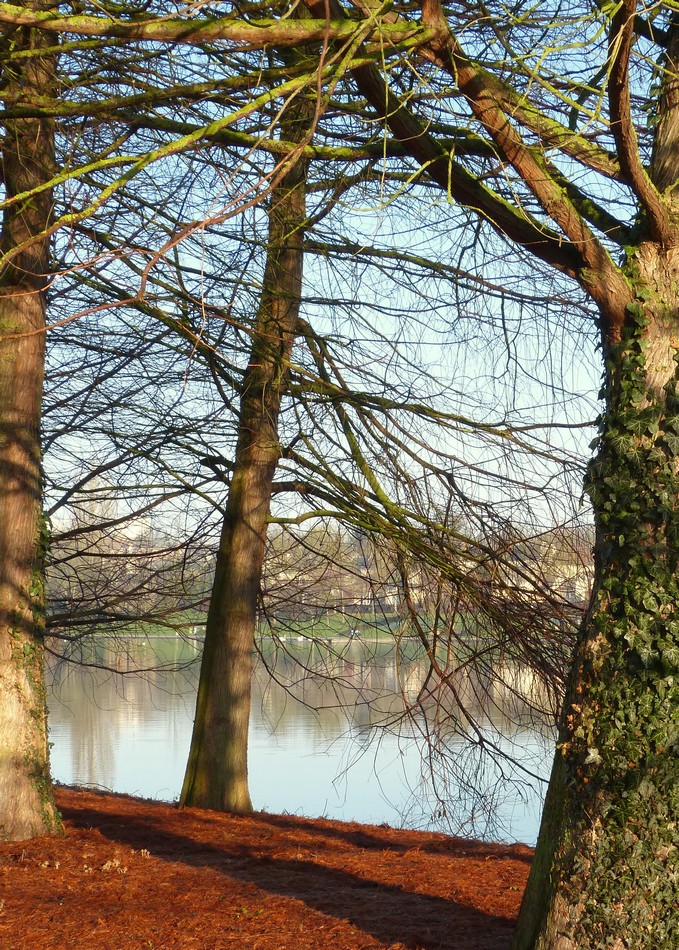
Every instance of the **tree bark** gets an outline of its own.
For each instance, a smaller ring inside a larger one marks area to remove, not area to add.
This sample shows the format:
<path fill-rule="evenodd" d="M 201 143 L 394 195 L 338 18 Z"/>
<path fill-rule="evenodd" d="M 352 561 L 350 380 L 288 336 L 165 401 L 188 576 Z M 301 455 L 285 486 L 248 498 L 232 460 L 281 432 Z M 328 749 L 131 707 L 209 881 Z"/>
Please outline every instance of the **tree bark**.
<path fill-rule="evenodd" d="M 524 900 L 514 944 L 515 950 L 586 950 L 603 947 L 657 950 L 679 947 L 679 589 L 679 245 L 666 251 L 649 242 L 640 246 L 628 261 L 627 271 L 635 298 L 629 303 L 620 341 L 606 346 L 606 403 L 597 455 L 589 468 L 588 487 L 596 516 L 595 589 L 581 632 L 535 858 Z"/>
<path fill-rule="evenodd" d="M 586 477 L 596 524 L 594 592 L 582 626 L 564 706 L 563 719 L 535 857 L 518 921 L 513 950 L 588 950 L 605 946 L 617 950 L 672 950 L 679 945 L 679 583 L 679 210 L 675 185 L 679 127 L 679 98 L 676 79 L 679 54 L 679 18 L 674 14 L 668 36 L 649 182 L 657 190 L 664 223 L 661 232 L 642 216 L 639 229 L 645 235 L 635 249 L 628 249 L 624 275 L 631 292 L 620 328 L 603 311 L 605 374 L 605 411 L 601 421 L 598 451 Z M 617 121 L 626 121 L 622 108 Z"/>
<path fill-rule="evenodd" d="M 6 121 L 2 152 L 5 204 L 0 235 L 0 807 L 0 838 L 16 840 L 56 831 L 60 828 L 49 776 L 43 660 L 44 564 L 46 537 L 41 515 L 41 471 L 40 426 L 45 337 L 45 295 L 49 270 L 49 238 L 45 235 L 52 215 L 52 196 L 49 188 L 32 195 L 32 190 L 49 182 L 54 173 L 54 144 L 52 124 L 46 120 L 25 119 Z M 17 60 L 3 69 L 3 97 L 7 107 L 30 104 L 54 89 L 56 63 L 53 55 Z M 37 49 L 55 45 L 52 38 L 32 30 L 21 30 L 14 38 L 14 48 Z M 13 201 L 16 195 L 28 195 Z"/>
<path fill-rule="evenodd" d="M 278 428 L 281 400 L 287 388 L 291 352 L 297 334 L 302 277 L 307 162 L 300 153 L 289 157 L 289 166 L 272 192 L 269 216 L 269 241 L 262 293 L 253 332 L 251 354 L 243 382 L 234 470 L 229 490 L 207 622 L 193 733 L 180 804 L 243 813 L 252 811 L 248 785 L 247 756 L 252 667 L 257 611 L 273 480 L 280 455 Z M 281 120 L 281 135 L 287 141 L 302 143 L 309 137 L 314 103 L 298 98 L 289 103 Z"/>

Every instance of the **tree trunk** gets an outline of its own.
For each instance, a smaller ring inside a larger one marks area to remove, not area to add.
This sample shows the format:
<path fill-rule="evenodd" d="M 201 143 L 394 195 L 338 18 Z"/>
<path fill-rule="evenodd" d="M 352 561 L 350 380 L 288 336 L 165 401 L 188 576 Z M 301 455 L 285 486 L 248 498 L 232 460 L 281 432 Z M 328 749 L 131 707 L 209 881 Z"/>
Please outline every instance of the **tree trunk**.
<path fill-rule="evenodd" d="M 0 838 L 21 839 L 58 830 L 60 825 L 54 802 L 49 774 L 43 659 L 44 563 L 46 537 L 41 518 L 41 475 L 40 424 L 45 342 L 45 290 L 48 282 L 49 238 L 45 235 L 53 212 L 50 189 L 31 195 L 31 190 L 50 181 L 54 173 L 54 144 L 51 123 L 43 120 L 21 119 L 6 121 L 2 155 L 6 202 L 23 192 L 30 195 L 4 208 L 0 241 L 0 485 Z M 4 106 L 29 105 L 54 91 L 56 62 L 54 56 L 33 57 L 4 66 Z M 53 45 L 53 39 L 31 30 L 18 30 L 13 48 L 35 49 Z"/>
<path fill-rule="evenodd" d="M 679 947 L 679 441 L 679 248 L 664 250 L 649 242 L 641 245 L 628 261 L 628 276 L 636 298 L 629 305 L 620 340 L 606 345 L 606 402 L 597 455 L 590 467 L 588 485 L 596 516 L 595 589 L 581 632 L 536 854 L 523 904 L 514 945 L 515 950 L 586 950 L 603 947 L 657 950 Z"/>
<path fill-rule="evenodd" d="M 252 666 L 258 601 L 270 507 L 272 485 L 280 453 L 278 427 L 281 399 L 286 390 L 291 353 L 297 331 L 301 290 L 307 161 L 293 152 L 288 169 L 272 192 L 269 216 L 269 241 L 263 288 L 252 338 L 252 350 L 243 383 L 234 471 L 229 490 L 208 617 L 191 746 L 181 796 L 181 804 L 244 813 L 252 810 L 248 786 L 247 756 Z M 314 104 L 296 98 L 287 107 L 280 124 L 283 139 L 300 143 L 308 137 Z"/>

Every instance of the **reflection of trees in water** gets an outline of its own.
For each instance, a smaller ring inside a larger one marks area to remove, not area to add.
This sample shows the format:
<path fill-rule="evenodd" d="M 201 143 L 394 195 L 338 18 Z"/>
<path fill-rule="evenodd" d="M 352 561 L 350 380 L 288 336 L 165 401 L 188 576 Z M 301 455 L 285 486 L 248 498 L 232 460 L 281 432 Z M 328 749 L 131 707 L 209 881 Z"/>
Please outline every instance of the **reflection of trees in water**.
<path fill-rule="evenodd" d="M 422 764 L 419 784 L 412 791 L 411 809 L 413 822 L 421 825 L 423 817 L 436 817 L 437 824 L 459 830 L 460 815 L 464 813 L 469 829 L 503 830 L 492 823 L 500 802 L 510 793 L 521 798 L 533 797 L 533 789 L 542 782 L 541 768 L 553 736 L 554 697 L 537 672 L 506 659 L 494 658 L 491 666 L 467 662 L 461 646 L 456 657 L 448 650 L 445 678 L 431 676 L 431 661 L 424 648 L 412 639 L 388 642 L 278 643 L 267 640 L 260 645 L 263 663 L 256 668 L 253 693 L 273 729 L 290 729 L 300 716 L 300 705 L 306 709 L 306 723 L 318 739 L 332 740 L 348 733 L 358 740 L 354 757 L 375 752 L 385 731 L 419 744 Z"/>
<path fill-rule="evenodd" d="M 119 636 L 99 635 L 56 643 L 48 639 L 47 672 L 54 687 L 61 689 L 64 684 L 75 677 L 74 668 L 95 672 L 98 684 L 111 681 L 117 694 L 134 697 L 136 688 L 175 692 L 180 685 L 185 691 L 195 688 L 201 654 L 201 646 L 198 640 L 176 636 L 159 636 L 127 638 Z"/>
<path fill-rule="evenodd" d="M 285 645 L 272 642 L 262 646 L 262 662 L 256 664 L 253 683 L 253 702 L 261 706 L 273 728 L 285 728 L 288 723 L 305 714 L 311 729 L 316 728 L 318 737 L 335 738 L 350 729 L 359 730 L 382 726 L 398 720 L 403 712 L 403 702 L 397 687 L 397 665 L 393 647 L 378 650 L 354 643 L 330 645 L 311 642 Z"/>
<path fill-rule="evenodd" d="M 498 663 L 491 671 L 461 662 L 449 671 L 445 682 L 432 684 L 430 662 L 425 650 L 414 641 L 375 643 L 336 641 L 333 645 L 316 642 L 285 644 L 265 640 L 260 646 L 261 663 L 255 669 L 255 695 L 278 719 L 284 710 L 279 704 L 291 697 L 317 713 L 329 710 L 344 712 L 348 722 L 353 724 L 355 711 L 364 708 L 369 711 L 368 725 L 377 728 L 394 728 L 415 710 L 430 720 L 449 724 L 458 716 L 466 723 L 465 734 L 476 723 L 489 723 L 498 728 L 543 721 L 550 712 L 550 697 L 536 672 L 507 662 Z"/>
<path fill-rule="evenodd" d="M 199 654 L 194 645 L 171 637 L 147 641 L 137 640 L 124 641 L 119 638 L 97 637 L 69 644 L 69 653 L 59 658 L 48 654 L 46 676 L 48 690 L 51 732 L 69 735 L 71 771 L 76 781 L 113 788 L 116 755 L 122 746 L 121 735 L 144 723 L 151 716 L 162 717 L 167 727 L 168 741 L 178 732 L 178 719 L 189 717 L 194 706 Z"/>
<path fill-rule="evenodd" d="M 421 775 L 408 806 L 408 821 L 419 826 L 435 815 L 437 826 L 459 830 L 459 817 L 472 813 L 477 831 L 484 831 L 498 804 L 513 789 L 532 782 L 529 748 L 535 746 L 536 758 L 545 758 L 535 733 L 551 738 L 550 719 L 537 711 L 550 699 L 537 675 L 513 663 L 498 661 L 491 672 L 465 663 L 460 656 L 446 683 L 433 688 L 428 655 L 415 640 L 368 642 L 355 640 L 280 642 L 267 638 L 260 643 L 261 658 L 255 664 L 253 683 L 253 718 L 279 734 L 303 734 L 319 749 L 347 736 L 353 739 L 343 760 L 347 783 L 352 781 L 351 764 L 362 755 L 377 756 L 381 738 L 386 732 L 402 737 L 404 750 L 417 741 L 421 756 Z M 51 727 L 69 734 L 72 771 L 79 781 L 112 787 L 116 754 L 123 754 L 120 737 L 149 717 L 162 717 L 168 742 L 185 729 L 193 713 L 200 652 L 197 643 L 172 637 L 122 642 L 104 637 L 83 643 L 67 661 L 50 658 L 48 669 Z"/>

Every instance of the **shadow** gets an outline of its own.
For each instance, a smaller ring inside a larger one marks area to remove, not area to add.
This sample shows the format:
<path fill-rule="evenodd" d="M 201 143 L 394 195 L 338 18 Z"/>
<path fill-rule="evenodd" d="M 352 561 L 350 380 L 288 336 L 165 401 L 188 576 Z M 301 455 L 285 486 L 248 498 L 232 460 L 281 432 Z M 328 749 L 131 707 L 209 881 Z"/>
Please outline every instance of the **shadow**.
<path fill-rule="evenodd" d="M 93 806 L 73 807 L 62 801 L 62 816 L 76 826 L 95 829 L 111 841 L 138 849 L 147 849 L 155 858 L 199 868 L 209 868 L 237 880 L 251 883 L 273 895 L 292 898 L 324 914 L 346 921 L 388 945 L 424 950 L 502 950 L 509 947 L 515 921 L 487 913 L 454 899 L 417 893 L 413 887 L 386 883 L 340 867 L 329 867 L 314 858 L 323 852 L 323 838 L 328 828 L 315 829 L 301 821 L 252 815 L 242 819 L 244 833 L 236 839 L 225 831 L 222 844 L 200 840 L 203 826 L 213 839 L 220 834 L 220 819 L 233 823 L 235 816 L 186 811 L 186 822 L 195 832 L 195 837 L 165 827 L 161 816 L 143 814 L 144 802 L 130 815 L 129 799 L 121 800 L 120 811 L 111 810 L 110 797 L 106 809 Z M 348 832 L 345 840 L 363 850 L 374 849 L 377 870 L 378 851 L 385 851 L 385 843 L 377 836 Z M 296 845 L 294 838 L 282 843 L 280 837 L 266 833 L 266 824 L 305 832 Z M 183 821 L 182 813 L 168 806 L 168 823 L 175 825 Z M 472 854 L 487 857 L 491 849 L 471 841 Z M 361 868 L 370 867 L 370 860 L 361 855 Z M 299 855 L 293 861 L 288 853 L 297 846 Z M 158 808 L 158 803 L 149 803 L 149 807 Z"/>
<path fill-rule="evenodd" d="M 434 832 L 411 831 L 402 829 L 394 829 L 389 826 L 367 826 L 357 824 L 356 830 L 351 830 L 354 822 L 338 823 L 328 819 L 310 820 L 297 816 L 262 813 L 254 813 L 248 817 L 285 829 L 304 831 L 342 840 L 359 848 L 367 849 L 376 848 L 402 853 L 414 850 L 427 853 L 444 854 L 453 858 L 457 856 L 484 858 L 519 860 L 531 865 L 534 849 L 522 843 L 508 844 L 490 843 Z M 431 835 L 430 840 L 423 840 L 423 835 Z M 406 839 L 412 834 L 412 845 Z M 371 831 L 367 832 L 365 827 L 370 827 Z"/>

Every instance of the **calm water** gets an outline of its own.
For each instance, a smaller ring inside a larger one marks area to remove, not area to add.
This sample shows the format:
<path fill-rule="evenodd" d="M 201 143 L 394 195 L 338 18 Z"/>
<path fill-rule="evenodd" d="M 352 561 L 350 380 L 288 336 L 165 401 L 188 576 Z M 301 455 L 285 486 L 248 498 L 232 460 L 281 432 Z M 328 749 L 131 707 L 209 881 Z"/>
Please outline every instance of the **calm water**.
<path fill-rule="evenodd" d="M 434 706 L 403 720 L 404 707 L 415 699 L 427 671 L 424 661 L 414 650 L 397 656 L 391 644 L 338 643 L 324 648 L 305 643 L 284 643 L 275 651 L 269 646 L 255 666 L 250 745 L 250 787 L 255 809 L 457 832 L 534 843 L 545 785 L 526 774 L 548 775 L 553 741 L 549 728 L 535 724 L 525 705 L 510 699 L 510 691 L 482 689 L 479 682 L 460 681 L 455 684 L 459 707 Z M 88 668 L 51 660 L 48 671 L 48 697 L 53 776 L 58 781 L 99 787 L 171 801 L 178 798 L 191 735 L 199 657 L 196 645 L 172 638 L 114 644 L 103 638 L 78 657 L 93 665 Z M 527 687 L 509 670 L 509 685 Z"/>

